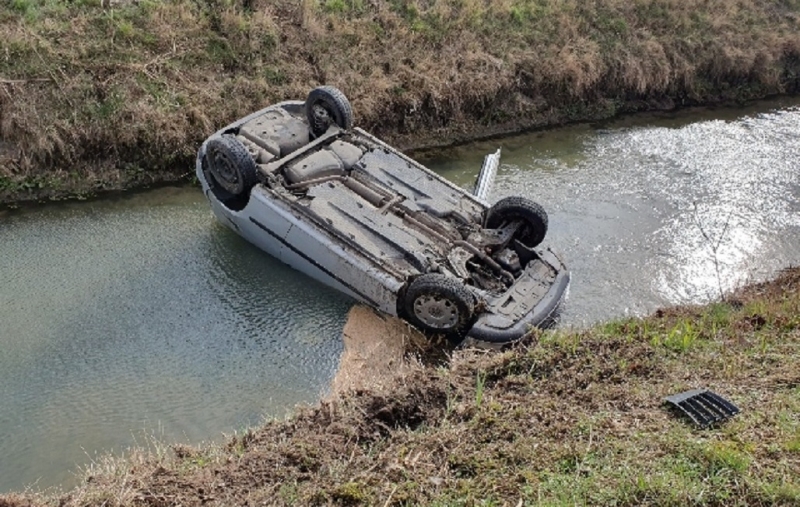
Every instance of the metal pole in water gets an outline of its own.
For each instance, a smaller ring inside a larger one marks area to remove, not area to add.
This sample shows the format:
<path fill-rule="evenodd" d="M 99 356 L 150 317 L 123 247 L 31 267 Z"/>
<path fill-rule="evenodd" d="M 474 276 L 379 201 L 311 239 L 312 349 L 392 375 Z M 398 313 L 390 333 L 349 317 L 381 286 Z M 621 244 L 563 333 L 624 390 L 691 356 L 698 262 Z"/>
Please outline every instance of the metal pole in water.
<path fill-rule="evenodd" d="M 486 155 L 480 172 L 476 180 L 475 188 L 473 194 L 479 199 L 486 201 L 491 190 L 496 176 L 501 154 L 501 149 L 498 148 L 496 152 Z"/>

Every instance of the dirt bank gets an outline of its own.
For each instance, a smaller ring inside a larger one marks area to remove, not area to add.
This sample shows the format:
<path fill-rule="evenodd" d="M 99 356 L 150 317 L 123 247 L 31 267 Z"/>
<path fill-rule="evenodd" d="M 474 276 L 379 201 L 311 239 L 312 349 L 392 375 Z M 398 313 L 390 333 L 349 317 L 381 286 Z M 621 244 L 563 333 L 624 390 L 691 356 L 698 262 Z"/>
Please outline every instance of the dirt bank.
<path fill-rule="evenodd" d="M 170 505 L 586 505 L 799 505 L 800 495 L 800 419 L 800 267 L 768 283 L 751 286 L 723 302 L 707 306 L 667 309 L 647 318 L 616 321 L 579 332 L 541 332 L 534 341 L 504 353 L 456 352 L 447 366 L 408 360 L 393 382 L 358 382 L 358 387 L 291 418 L 239 435 L 220 447 L 194 449 L 183 446 L 136 453 L 130 459 L 106 461 L 89 470 L 82 486 L 60 497 L 0 496 L 0 506 L 55 505 L 63 506 Z M 696 387 L 707 387 L 731 399 L 743 412 L 722 426 L 700 431 L 663 407 L 664 396 Z M 359 313 L 368 330 L 387 328 L 367 313 Z M 398 358 L 398 348 L 387 356 Z"/>
<path fill-rule="evenodd" d="M 192 157 L 202 138 L 227 122 L 280 99 L 303 98 L 311 87 L 324 83 L 339 86 L 352 100 L 360 125 L 405 148 L 461 141 L 481 136 L 571 121 L 610 117 L 620 112 L 752 99 L 797 91 L 800 77 L 800 8 L 796 1 L 716 0 L 689 3 L 684 0 L 509 0 L 490 2 L 475 0 L 390 1 L 376 0 L 190 0 L 121 2 L 16 0 L 0 5 L 0 202 L 70 196 L 192 178 Z"/>
<path fill-rule="evenodd" d="M 408 373 L 410 364 L 407 358 L 407 352 L 423 346 L 426 341 L 425 337 L 402 320 L 378 313 L 364 306 L 356 305 L 349 312 L 343 332 L 344 349 L 336 375 L 331 384 L 331 398 L 334 399 L 353 391 L 382 387 L 397 380 Z"/>

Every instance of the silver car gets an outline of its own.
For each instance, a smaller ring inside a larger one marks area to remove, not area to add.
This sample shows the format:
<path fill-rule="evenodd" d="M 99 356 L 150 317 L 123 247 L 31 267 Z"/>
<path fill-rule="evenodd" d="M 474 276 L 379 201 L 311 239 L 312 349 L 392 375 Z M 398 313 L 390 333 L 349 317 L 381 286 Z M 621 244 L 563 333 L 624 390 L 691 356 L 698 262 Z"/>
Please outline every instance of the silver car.
<path fill-rule="evenodd" d="M 507 197 L 490 206 L 485 200 L 499 163 L 499 151 L 486 157 L 474 193 L 463 190 L 360 128 L 354 128 L 351 104 L 338 89 L 326 85 L 312 90 L 305 101 L 288 101 L 275 104 L 232 123 L 209 137 L 198 151 L 196 172 L 217 219 L 252 243 L 287 264 L 373 308 L 403 318 L 426 332 L 443 334 L 457 343 L 467 338 L 486 344 L 503 344 L 520 339 L 533 328 L 550 324 L 569 284 L 569 273 L 555 252 L 539 247 L 547 232 L 548 218 L 541 206 L 523 197 Z"/>

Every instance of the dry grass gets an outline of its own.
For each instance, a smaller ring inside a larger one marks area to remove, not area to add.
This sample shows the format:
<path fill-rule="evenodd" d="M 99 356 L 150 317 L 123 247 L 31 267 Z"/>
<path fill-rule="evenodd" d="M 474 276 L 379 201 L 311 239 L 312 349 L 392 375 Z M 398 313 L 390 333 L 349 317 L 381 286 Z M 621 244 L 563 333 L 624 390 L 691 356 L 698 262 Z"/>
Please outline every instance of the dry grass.
<path fill-rule="evenodd" d="M 687 0 L 499 0 L 434 0 L 403 2 L 392 0 L 144 0 L 118 3 L 95 0 L 11 0 L 0 5 L 0 203 L 34 196 L 61 195 L 148 184 L 191 176 L 193 153 L 203 137 L 232 119 L 280 99 L 303 98 L 311 87 L 325 82 L 342 88 L 353 101 L 359 124 L 405 147 L 448 142 L 529 127 L 608 116 L 623 111 L 755 98 L 797 90 L 800 73 L 800 4 L 795 0 L 710 0 L 700 3 Z"/>
<path fill-rule="evenodd" d="M 465 506 L 490 505 L 797 505 L 800 501 L 800 375 L 796 363 L 800 348 L 800 269 L 794 268 L 770 283 L 750 287 L 722 302 L 710 306 L 668 309 L 648 318 L 617 321 L 585 331 L 540 332 L 533 342 L 503 353 L 457 352 L 449 366 L 416 366 L 390 382 L 351 391 L 343 397 L 297 413 L 291 420 L 271 423 L 231 439 L 224 447 L 194 449 L 176 446 L 167 458 L 159 453 L 90 470 L 84 485 L 60 498 L 0 495 L 0 505 L 14 507 L 26 505 L 412 505 Z M 667 395 L 694 387 L 709 387 L 742 407 L 742 413 L 721 426 L 701 431 L 668 411 L 661 401 Z"/>

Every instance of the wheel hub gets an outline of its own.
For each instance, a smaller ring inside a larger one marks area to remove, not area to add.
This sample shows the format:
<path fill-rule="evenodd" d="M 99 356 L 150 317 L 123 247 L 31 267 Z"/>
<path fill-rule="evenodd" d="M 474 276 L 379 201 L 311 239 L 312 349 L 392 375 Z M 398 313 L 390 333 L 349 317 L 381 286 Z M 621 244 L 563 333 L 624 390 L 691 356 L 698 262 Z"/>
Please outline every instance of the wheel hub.
<path fill-rule="evenodd" d="M 314 120 L 314 129 L 321 132 L 327 129 L 331 122 L 331 116 L 329 112 L 323 105 L 319 104 L 314 104 L 312 108 Z"/>
<path fill-rule="evenodd" d="M 455 327 L 458 321 L 458 310 L 455 304 L 448 299 L 440 296 L 432 295 L 422 295 L 415 300 L 414 307 L 415 316 L 426 325 L 436 329 L 447 329 Z"/>

